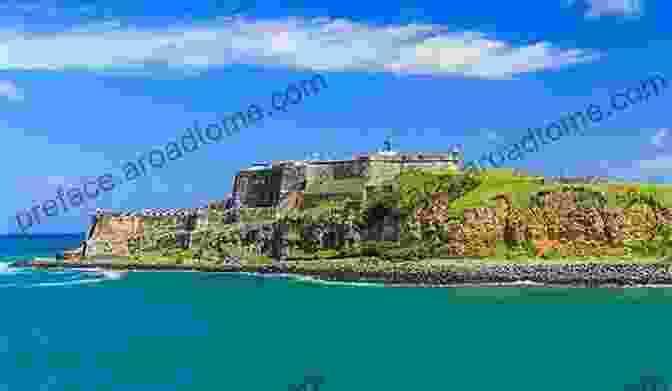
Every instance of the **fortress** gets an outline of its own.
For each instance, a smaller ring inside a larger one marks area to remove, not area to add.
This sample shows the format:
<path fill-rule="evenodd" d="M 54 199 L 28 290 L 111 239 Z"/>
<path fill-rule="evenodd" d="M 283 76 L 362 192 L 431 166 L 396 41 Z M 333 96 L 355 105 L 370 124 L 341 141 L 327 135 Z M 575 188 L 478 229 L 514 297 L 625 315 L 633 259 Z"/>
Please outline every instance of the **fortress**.
<path fill-rule="evenodd" d="M 354 199 L 360 199 L 365 196 L 367 188 L 378 186 L 390 181 L 405 168 L 447 168 L 460 169 L 461 160 L 457 152 L 449 153 L 399 153 L 382 152 L 357 156 L 350 160 L 279 161 L 268 164 L 258 164 L 239 172 L 233 183 L 233 193 L 240 195 L 241 207 L 269 207 L 274 206 L 287 207 L 290 193 L 322 194 L 322 199 L 347 195 Z M 347 182 L 361 186 L 345 186 Z"/>
<path fill-rule="evenodd" d="M 389 151 L 389 147 L 383 151 L 355 156 L 348 160 L 300 160 L 257 163 L 238 172 L 232 183 L 232 194 L 225 199 L 199 208 L 187 209 L 148 209 L 125 213 L 99 210 L 93 217 L 87 237 L 81 248 L 65 255 L 70 257 L 107 255 L 116 256 L 129 256 L 132 252 L 133 244 L 139 241 L 158 243 L 164 240 L 183 249 L 191 248 L 195 231 L 211 226 L 223 226 L 240 221 L 221 217 L 231 210 L 240 211 L 244 222 L 255 223 L 254 219 L 245 218 L 271 210 L 312 208 L 324 200 L 342 200 L 348 198 L 354 201 L 364 201 L 372 191 L 392 191 L 396 186 L 394 179 L 403 170 L 408 168 L 461 170 L 462 156 L 456 151 L 445 153 L 406 153 Z M 379 225 L 372 232 L 371 240 L 394 240 L 398 238 L 398 220 L 391 216 L 383 216 Z"/>

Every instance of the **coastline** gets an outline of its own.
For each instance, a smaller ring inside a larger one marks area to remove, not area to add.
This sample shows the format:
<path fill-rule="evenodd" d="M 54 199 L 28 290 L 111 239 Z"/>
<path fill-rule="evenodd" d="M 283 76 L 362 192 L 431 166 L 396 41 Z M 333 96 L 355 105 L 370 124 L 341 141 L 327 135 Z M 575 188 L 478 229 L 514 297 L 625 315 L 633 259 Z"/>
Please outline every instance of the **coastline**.
<path fill-rule="evenodd" d="M 105 262 L 93 261 L 67 261 L 51 259 L 36 259 L 29 261 L 17 262 L 14 266 L 46 269 L 61 268 L 71 268 L 75 269 L 94 268 L 113 271 L 159 271 L 251 274 L 264 277 L 284 277 L 297 279 L 310 283 L 322 283 L 378 285 L 389 287 L 569 287 L 605 288 L 644 287 L 672 287 L 672 265 L 661 263 L 634 263 L 514 264 L 439 264 L 412 262 L 380 262 L 370 263 L 339 261 L 310 261 L 267 264 L 216 265 L 198 264 L 185 265 L 158 263 L 153 264 L 124 261 Z"/>

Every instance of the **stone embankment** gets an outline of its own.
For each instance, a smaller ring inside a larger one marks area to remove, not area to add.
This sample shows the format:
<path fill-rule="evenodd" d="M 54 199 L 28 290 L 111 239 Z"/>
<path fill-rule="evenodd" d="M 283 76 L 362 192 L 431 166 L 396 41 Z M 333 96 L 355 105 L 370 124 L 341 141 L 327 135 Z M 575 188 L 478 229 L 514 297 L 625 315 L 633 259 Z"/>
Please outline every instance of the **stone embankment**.
<path fill-rule="evenodd" d="M 319 261 L 278 263 L 263 265 L 228 264 L 212 265 L 172 265 L 124 262 L 94 263 L 51 261 L 33 261 L 20 266 L 84 268 L 93 267 L 108 269 L 220 272 L 251 272 L 263 274 L 289 274 L 302 275 L 324 280 L 350 282 L 381 282 L 392 285 L 422 286 L 487 285 L 526 283 L 534 283 L 555 286 L 596 287 L 653 285 L 672 285 L 672 266 L 663 264 L 594 264 L 542 265 L 493 265 L 460 267 L 414 263 L 373 262 L 346 263 L 335 261 Z"/>
<path fill-rule="evenodd" d="M 592 264 L 558 265 L 492 265 L 463 270 L 447 267 L 405 264 L 381 264 L 374 265 L 339 266 L 322 268 L 311 265 L 290 265 L 283 271 L 292 274 L 301 274 L 327 280 L 350 281 L 375 281 L 392 284 L 431 286 L 478 284 L 507 284 L 529 282 L 542 284 L 584 287 L 654 285 L 672 285 L 672 270 L 666 265 L 654 265 L 623 264 L 615 265 Z"/>

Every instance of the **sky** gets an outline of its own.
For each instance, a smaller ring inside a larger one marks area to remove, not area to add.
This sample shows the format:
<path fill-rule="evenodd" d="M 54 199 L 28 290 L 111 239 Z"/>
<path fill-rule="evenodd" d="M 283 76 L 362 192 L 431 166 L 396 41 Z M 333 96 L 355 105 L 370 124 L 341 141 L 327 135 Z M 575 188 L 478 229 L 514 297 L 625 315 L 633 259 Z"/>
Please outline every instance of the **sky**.
<path fill-rule="evenodd" d="M 668 1 L 638 0 L 477 1 L 453 2 L 396 0 L 380 2 L 318 0 L 148 1 L 87 2 L 63 1 L 8 1 L 0 4 L 0 120 L 4 150 L 0 155 L 4 189 L 0 211 L 6 218 L 4 233 L 19 233 L 16 214 L 55 197 L 59 185 L 67 189 L 102 175 L 123 173 L 122 165 L 183 135 L 195 120 L 204 125 L 253 105 L 269 107 L 272 94 L 321 74 L 328 86 L 288 109 L 165 165 L 87 201 L 84 205 L 44 219 L 30 228 L 30 233 L 83 232 L 96 208 L 120 210 L 195 207 L 223 198 L 230 191 L 235 173 L 257 161 L 304 158 L 318 152 L 324 157 L 345 158 L 354 153 L 379 150 L 388 136 L 394 150 L 446 152 L 459 145 L 468 161 L 522 138 L 530 127 L 541 127 L 566 113 L 584 109 L 591 104 L 607 104 L 611 93 L 628 88 L 655 74 L 672 77 L 672 26 L 668 21 L 672 5 Z M 597 175 L 669 183 L 672 166 L 672 125 L 668 116 L 672 90 L 613 115 L 576 136 L 565 137 L 505 166 L 541 175 Z"/>

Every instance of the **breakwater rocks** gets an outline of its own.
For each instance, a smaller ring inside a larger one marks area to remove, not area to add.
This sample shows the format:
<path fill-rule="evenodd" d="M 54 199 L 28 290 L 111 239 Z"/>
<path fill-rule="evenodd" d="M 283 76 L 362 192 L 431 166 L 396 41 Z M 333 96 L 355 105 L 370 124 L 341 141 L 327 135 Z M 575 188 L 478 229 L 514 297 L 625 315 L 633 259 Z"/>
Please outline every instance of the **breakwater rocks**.
<path fill-rule="evenodd" d="M 576 265 L 513 265 L 491 266 L 481 268 L 478 272 L 478 278 L 488 281 L 504 282 L 529 281 L 547 284 L 582 286 L 630 286 L 655 284 L 672 285 L 672 271 L 668 265 L 650 265 L 630 264 L 616 265 L 594 264 L 580 264 Z"/>
<path fill-rule="evenodd" d="M 529 282 L 547 285 L 586 287 L 633 286 L 644 285 L 672 285 L 672 270 L 667 265 L 611 264 L 539 265 L 492 265 L 460 270 L 454 267 L 421 265 L 419 264 L 380 263 L 367 265 L 339 265 L 333 264 L 323 268 L 316 265 L 298 264 L 290 265 L 284 269 L 286 273 L 307 275 L 326 280 L 383 282 L 387 284 L 415 285 L 420 286 L 440 286 L 482 284 L 511 284 L 523 282 Z"/>

